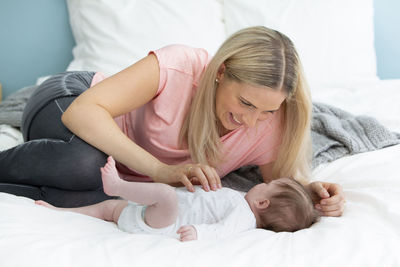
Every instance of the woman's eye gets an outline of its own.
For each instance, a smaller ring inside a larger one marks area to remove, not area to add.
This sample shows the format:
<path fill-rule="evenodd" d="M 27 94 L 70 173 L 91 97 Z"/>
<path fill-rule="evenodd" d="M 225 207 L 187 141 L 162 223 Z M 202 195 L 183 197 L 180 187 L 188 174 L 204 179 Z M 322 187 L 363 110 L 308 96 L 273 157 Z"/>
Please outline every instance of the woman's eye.
<path fill-rule="evenodd" d="M 247 106 L 253 106 L 251 104 L 246 102 L 242 100 L 241 99 L 241 103 Z"/>
<path fill-rule="evenodd" d="M 274 114 L 274 111 L 265 111 L 262 113 L 267 114 Z"/>

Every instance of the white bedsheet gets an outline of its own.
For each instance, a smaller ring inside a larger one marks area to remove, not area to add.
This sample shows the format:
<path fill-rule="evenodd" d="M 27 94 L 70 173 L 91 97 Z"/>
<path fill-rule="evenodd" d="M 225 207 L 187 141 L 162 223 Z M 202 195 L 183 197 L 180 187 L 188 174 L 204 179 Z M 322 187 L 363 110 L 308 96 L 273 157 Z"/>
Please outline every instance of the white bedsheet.
<path fill-rule="evenodd" d="M 310 228 L 293 233 L 276 233 L 258 229 L 247 232 L 219 241 L 199 241 L 182 243 L 177 240 L 160 236 L 140 235 L 133 235 L 121 231 L 112 223 L 74 213 L 54 211 L 34 204 L 32 200 L 0 192 L 0 266 L 164 266 L 328 266 L 400 266 L 400 176 L 398 170 L 400 155 L 400 145 L 343 158 L 329 164 L 318 167 L 315 171 L 316 179 L 340 183 L 344 189 L 347 200 L 345 212 L 341 218 L 324 217 Z"/>
<path fill-rule="evenodd" d="M 54 211 L 40 206 L 35 206 L 32 200 L 0 192 L 0 267 L 17 266 L 156 266 L 287 266 L 400 266 L 400 176 L 399 172 L 400 154 L 400 145 L 379 150 L 343 158 L 315 169 L 313 179 L 334 182 L 342 185 L 347 199 L 346 208 L 343 216 L 338 218 L 326 217 L 310 228 L 294 233 L 275 233 L 258 229 L 217 241 L 199 241 L 182 243 L 177 240 L 159 236 L 133 235 L 120 231 L 114 224 L 75 213 Z M 400 79 L 367 84 L 345 88 L 334 88 L 327 90 L 313 91 L 313 99 L 340 107 L 356 114 L 368 114 L 375 117 L 389 128 L 400 132 Z"/>

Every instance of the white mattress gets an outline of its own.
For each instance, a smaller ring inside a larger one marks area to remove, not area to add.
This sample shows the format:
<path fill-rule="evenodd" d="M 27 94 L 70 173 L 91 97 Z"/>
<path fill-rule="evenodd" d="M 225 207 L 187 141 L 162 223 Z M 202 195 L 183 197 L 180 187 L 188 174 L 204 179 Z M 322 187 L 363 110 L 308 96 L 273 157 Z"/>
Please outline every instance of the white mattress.
<path fill-rule="evenodd" d="M 400 144 L 380 150 L 342 158 L 331 163 L 320 166 L 314 170 L 314 179 L 342 184 L 347 201 L 343 216 L 337 218 L 331 217 L 324 217 L 310 228 L 293 233 L 278 233 L 257 229 L 216 241 L 198 241 L 182 243 L 177 240 L 160 236 L 134 235 L 120 231 L 114 224 L 75 213 L 54 211 L 40 206 L 35 206 L 32 200 L 0 192 L 0 266 L 163 266 L 319 266 L 400 266 L 400 177 L 399 172 Z M 365 113 L 376 117 L 391 129 L 400 131 L 400 104 L 400 81 L 388 81 L 358 88 L 351 92 L 343 89 L 333 89 L 328 92 L 314 93 L 314 100 L 326 102 L 358 114 Z"/>
<path fill-rule="evenodd" d="M 74 213 L 54 211 L 34 204 L 32 200 L 0 192 L 0 266 L 81 266 L 253 266 L 400 266 L 400 179 L 399 173 L 400 145 L 384 149 L 344 158 L 316 169 L 315 174 L 318 179 L 342 184 L 347 200 L 346 208 L 343 216 L 338 218 L 324 217 L 310 228 L 293 233 L 275 233 L 259 229 L 253 230 L 219 241 L 198 241 L 182 243 L 177 240 L 160 236 L 140 235 L 133 235 L 121 231 L 112 223 Z"/>

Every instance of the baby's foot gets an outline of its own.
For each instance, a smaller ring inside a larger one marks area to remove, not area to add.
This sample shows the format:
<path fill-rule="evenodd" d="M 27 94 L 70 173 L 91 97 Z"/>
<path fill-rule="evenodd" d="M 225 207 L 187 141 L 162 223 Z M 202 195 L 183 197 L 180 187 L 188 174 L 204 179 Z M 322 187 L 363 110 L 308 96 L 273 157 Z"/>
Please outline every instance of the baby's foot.
<path fill-rule="evenodd" d="M 35 203 L 37 205 L 43 206 L 49 208 L 56 210 L 60 209 L 42 200 L 36 200 Z"/>
<path fill-rule="evenodd" d="M 121 179 L 118 174 L 118 172 L 116 168 L 114 159 L 110 156 L 109 156 L 107 160 L 107 162 L 104 167 L 100 168 L 102 176 L 103 188 L 105 193 L 110 196 L 117 196 L 118 194 L 118 186 L 121 181 Z"/>

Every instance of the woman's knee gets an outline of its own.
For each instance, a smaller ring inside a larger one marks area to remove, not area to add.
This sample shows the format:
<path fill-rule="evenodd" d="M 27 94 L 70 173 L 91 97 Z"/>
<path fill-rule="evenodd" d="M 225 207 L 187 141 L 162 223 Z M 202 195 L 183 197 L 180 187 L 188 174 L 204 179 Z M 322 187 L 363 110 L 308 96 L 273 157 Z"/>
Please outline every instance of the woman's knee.
<path fill-rule="evenodd" d="M 79 160 L 74 161 L 75 166 L 71 166 L 77 170 L 77 175 L 79 175 L 79 182 L 81 187 L 94 190 L 102 190 L 102 186 L 101 173 L 100 168 L 104 166 L 106 162 L 107 156 L 106 154 L 92 147 L 87 150 L 79 154 Z"/>

